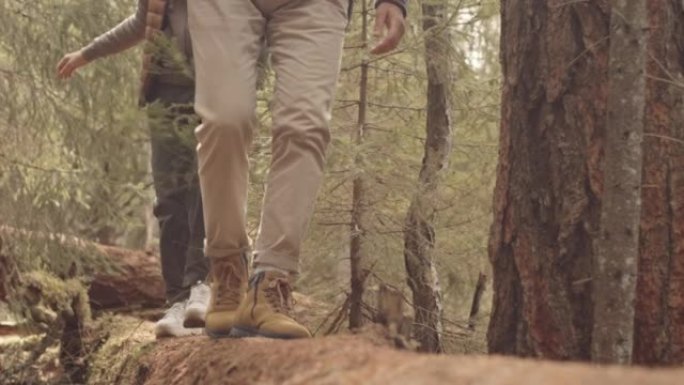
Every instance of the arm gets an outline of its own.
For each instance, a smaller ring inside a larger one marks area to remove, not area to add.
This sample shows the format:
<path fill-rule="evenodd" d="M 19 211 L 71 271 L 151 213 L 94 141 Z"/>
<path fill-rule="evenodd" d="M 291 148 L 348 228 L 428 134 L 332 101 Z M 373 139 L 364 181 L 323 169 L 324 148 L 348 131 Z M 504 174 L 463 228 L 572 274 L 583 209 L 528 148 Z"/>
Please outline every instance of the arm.
<path fill-rule="evenodd" d="M 376 8 L 376 16 L 374 30 L 373 34 L 377 37 L 382 37 L 382 39 L 376 46 L 372 48 L 371 53 L 376 54 L 384 54 L 392 50 L 397 47 L 403 36 L 405 29 L 405 21 L 407 0 L 376 0 L 375 4 Z"/>
<path fill-rule="evenodd" d="M 136 12 L 112 29 L 94 39 L 91 43 L 78 51 L 67 54 L 62 58 L 58 65 L 58 78 L 68 78 L 79 68 L 96 59 L 121 52 L 134 46 L 144 39 L 146 26 L 147 0 L 138 0 L 138 6 Z"/>
<path fill-rule="evenodd" d="M 136 13 L 130 16 L 118 25 L 109 31 L 99 36 L 88 45 L 82 49 L 83 56 L 88 62 L 98 58 L 118 53 L 134 46 L 144 39 L 145 34 L 147 7 L 147 0 L 138 0 L 138 5 Z"/>

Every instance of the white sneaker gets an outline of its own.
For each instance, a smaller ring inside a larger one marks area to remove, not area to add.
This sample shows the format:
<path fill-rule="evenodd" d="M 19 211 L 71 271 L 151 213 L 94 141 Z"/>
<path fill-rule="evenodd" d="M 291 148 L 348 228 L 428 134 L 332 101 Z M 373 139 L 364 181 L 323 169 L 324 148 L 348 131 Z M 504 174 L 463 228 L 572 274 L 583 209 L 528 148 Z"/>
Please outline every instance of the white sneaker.
<path fill-rule="evenodd" d="M 202 282 L 199 282 L 191 288 L 190 295 L 185 310 L 183 326 L 187 328 L 203 328 L 205 325 L 205 318 L 210 298 L 210 287 Z"/>
<path fill-rule="evenodd" d="M 155 325 L 155 334 L 157 338 L 172 337 L 181 337 L 202 334 L 202 329 L 190 329 L 183 327 L 183 321 L 186 305 L 185 301 L 174 303 L 165 313 L 165 314 Z"/>

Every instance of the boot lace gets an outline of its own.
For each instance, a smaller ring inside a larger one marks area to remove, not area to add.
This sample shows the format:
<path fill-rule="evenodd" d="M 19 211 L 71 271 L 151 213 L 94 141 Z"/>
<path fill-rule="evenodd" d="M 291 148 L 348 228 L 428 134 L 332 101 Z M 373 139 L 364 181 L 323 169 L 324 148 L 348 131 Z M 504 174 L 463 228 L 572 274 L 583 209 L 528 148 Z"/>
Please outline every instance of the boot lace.
<path fill-rule="evenodd" d="M 216 272 L 215 277 L 217 286 L 215 304 L 218 306 L 227 306 L 238 307 L 240 300 L 240 294 L 241 275 L 239 271 L 239 267 L 232 261 L 223 261 L 215 260 L 211 263 L 215 265 L 212 267 Z"/>
<path fill-rule="evenodd" d="M 280 278 L 276 278 L 266 283 L 267 285 L 263 290 L 265 299 L 274 311 L 289 316 L 291 316 L 293 309 L 294 302 L 291 295 L 291 289 L 289 284 L 286 279 Z M 252 309 L 252 316 L 257 303 L 258 295 L 257 297 L 259 283 L 261 284 L 265 275 L 263 272 L 254 277 L 253 286 L 254 284 L 254 299 Z"/>

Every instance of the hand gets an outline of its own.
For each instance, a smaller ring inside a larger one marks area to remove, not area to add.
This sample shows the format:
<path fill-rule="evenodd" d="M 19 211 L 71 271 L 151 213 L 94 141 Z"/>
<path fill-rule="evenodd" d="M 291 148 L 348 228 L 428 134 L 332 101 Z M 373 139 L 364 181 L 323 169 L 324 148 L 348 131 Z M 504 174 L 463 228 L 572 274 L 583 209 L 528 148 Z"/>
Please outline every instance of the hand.
<path fill-rule="evenodd" d="M 373 35 L 377 38 L 384 37 L 371 51 L 372 54 L 383 54 L 389 52 L 397 47 L 403 36 L 405 31 L 405 26 L 403 13 L 400 7 L 390 2 L 383 2 L 377 7 L 375 23 Z M 386 27 L 387 33 L 383 33 Z"/>
<path fill-rule="evenodd" d="M 66 79 L 70 78 L 77 69 L 84 66 L 88 64 L 88 60 L 86 60 L 81 51 L 78 51 L 66 54 L 59 62 L 57 68 L 57 77 L 60 79 Z"/>

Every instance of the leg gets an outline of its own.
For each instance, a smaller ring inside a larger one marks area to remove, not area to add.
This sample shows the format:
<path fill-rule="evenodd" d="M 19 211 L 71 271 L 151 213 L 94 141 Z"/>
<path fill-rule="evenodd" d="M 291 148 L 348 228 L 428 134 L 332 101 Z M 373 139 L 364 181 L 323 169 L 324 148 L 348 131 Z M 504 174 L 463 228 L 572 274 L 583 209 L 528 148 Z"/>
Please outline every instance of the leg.
<path fill-rule="evenodd" d="M 211 297 L 205 323 L 205 331 L 212 336 L 223 336 L 228 334 L 234 323 L 236 309 L 246 289 L 247 264 L 244 257 L 250 245 L 246 232 L 246 204 L 248 181 L 248 154 L 255 122 L 257 63 L 262 41 L 265 19 L 249 0 L 200 0 L 189 2 L 189 25 L 192 38 L 196 73 L 196 97 L 195 108 L 203 123 L 195 130 L 198 141 L 198 165 L 201 188 L 206 235 L 205 252 L 211 259 Z"/>
<path fill-rule="evenodd" d="M 167 151 L 175 155 L 175 159 L 161 159 L 166 162 L 166 167 L 173 168 L 173 172 L 182 187 L 180 191 L 184 192 L 179 198 L 184 198 L 182 203 L 185 214 L 185 219 L 183 233 L 186 239 L 185 246 L 176 252 L 184 252 L 185 257 L 182 263 L 173 267 L 174 271 L 184 268 L 182 294 L 177 296 L 177 300 L 188 300 L 185 304 L 185 311 L 183 325 L 187 327 L 203 327 L 208 304 L 209 290 L 205 283 L 209 268 L 208 258 L 203 254 L 204 227 L 199 182 L 197 174 L 197 168 L 195 148 L 195 140 L 192 133 L 199 120 L 194 113 L 192 106 L 194 99 L 194 88 L 190 88 L 166 85 L 159 96 L 160 100 L 172 106 L 168 110 L 170 120 L 165 134 Z"/>
<path fill-rule="evenodd" d="M 256 0 L 265 10 L 272 9 L 267 27 L 267 38 L 277 79 L 272 111 L 273 121 L 273 155 L 266 190 L 259 234 L 256 245 L 255 274 L 251 279 L 248 293 L 238 310 L 238 318 L 232 335 L 241 336 L 254 334 L 276 338 L 294 338 L 311 337 L 310 332 L 292 318 L 291 273 L 297 273 L 300 246 L 308 225 L 322 177 L 326 149 L 330 139 L 328 127 L 334 90 L 338 73 L 346 23 L 347 0 L 290 0 L 284 1 Z"/>
<path fill-rule="evenodd" d="M 184 278 L 184 286 L 191 286 L 201 281 L 205 281 L 209 270 L 209 259 L 205 257 L 203 249 L 205 234 L 202 207 L 202 201 L 198 175 L 194 175 L 191 180 L 187 196 L 186 206 L 187 212 L 189 235 L 188 247 L 186 254 L 186 260 Z"/>
<path fill-rule="evenodd" d="M 187 328 L 200 328 L 205 326 L 205 320 L 209 299 L 209 288 L 205 283 L 209 268 L 209 259 L 205 257 L 203 250 L 204 232 L 201 198 L 197 168 L 195 148 L 195 140 L 192 134 L 194 128 L 199 121 L 190 104 L 194 99 L 194 88 L 186 95 L 178 95 L 184 97 L 185 106 L 174 109 L 174 117 L 173 126 L 178 138 L 176 151 L 181 159 L 186 160 L 179 164 L 177 172 L 182 178 L 185 189 L 183 207 L 185 211 L 187 238 L 185 250 L 183 285 L 183 298 L 186 299 L 183 321 L 183 326 Z"/>
<path fill-rule="evenodd" d="M 185 276 L 185 287 L 190 287 L 190 295 L 186 306 L 183 326 L 190 328 L 198 328 L 205 327 L 206 321 L 206 315 L 208 308 L 210 297 L 210 290 L 205 281 L 209 271 L 209 258 L 205 257 L 203 250 L 204 230 L 201 196 L 198 177 L 195 173 L 190 183 L 191 183 L 187 196 L 187 209 L 189 232 L 189 243 L 186 255 Z"/>
<path fill-rule="evenodd" d="M 186 205 L 188 190 L 188 173 L 192 174 L 193 156 L 190 143 L 185 143 L 177 128 L 178 106 L 173 106 L 175 100 L 179 99 L 179 92 L 188 93 L 188 89 L 180 90 L 176 87 L 157 85 L 152 91 L 158 103 L 150 106 L 148 110 L 148 118 L 151 139 L 153 179 L 156 197 L 154 213 L 160 224 L 160 249 L 162 272 L 166 287 L 167 300 L 172 303 L 186 300 L 189 294 L 184 284 L 184 274 L 189 237 L 188 219 Z"/>
<path fill-rule="evenodd" d="M 346 25 L 348 0 L 317 1 L 313 0 L 291 0 L 274 12 L 267 28 L 267 38 L 277 79 L 272 109 L 273 123 L 272 162 L 268 178 L 259 234 L 256 244 L 255 266 L 272 266 L 290 272 L 297 272 L 300 246 L 308 226 L 322 178 L 326 149 L 330 139 L 329 124 L 334 91 L 338 75 Z"/>
<path fill-rule="evenodd" d="M 171 106 L 167 108 L 166 131 L 156 135 L 163 142 L 156 146 L 160 155 L 158 162 L 163 164 L 158 167 L 172 169 L 173 178 L 178 184 L 179 199 L 185 212 L 185 232 L 187 239 L 184 250 L 185 255 L 183 281 L 182 286 L 186 289 L 199 281 L 204 281 L 207 276 L 209 267 L 208 260 L 203 254 L 204 230 L 201 196 L 197 168 L 195 147 L 196 141 L 192 133 L 200 119 L 193 112 L 192 104 L 194 100 L 194 89 L 170 85 L 159 86 L 158 99 L 162 102 Z"/>
<path fill-rule="evenodd" d="M 167 290 L 167 298 L 171 305 L 164 317 L 157 322 L 155 329 L 157 337 L 181 336 L 191 334 L 190 330 L 183 328 L 185 301 L 189 295 L 189 289 L 184 283 L 186 262 L 192 239 L 188 213 L 188 200 L 192 193 L 193 180 L 196 180 L 196 168 L 194 158 L 192 131 L 188 128 L 191 123 L 187 120 L 193 115 L 191 105 L 194 90 L 190 88 L 158 84 L 152 91 L 154 99 L 158 102 L 148 108 L 152 150 L 152 160 L 154 184 L 157 198 L 154 211 L 160 223 L 160 251 L 162 263 L 162 271 Z"/>
<path fill-rule="evenodd" d="M 260 50 L 265 20 L 259 11 L 247 0 L 204 0 L 189 2 L 189 24 L 192 37 L 196 72 L 196 97 L 195 108 L 203 123 L 195 130 L 198 141 L 198 161 L 206 235 L 205 254 L 211 257 L 222 257 L 239 254 L 247 250 L 250 246 L 246 231 L 246 199 L 248 183 L 248 155 L 255 123 L 256 93 L 256 63 Z"/>

